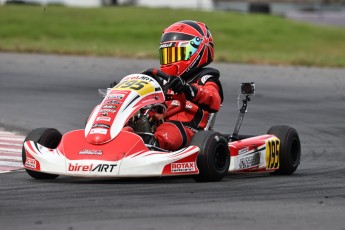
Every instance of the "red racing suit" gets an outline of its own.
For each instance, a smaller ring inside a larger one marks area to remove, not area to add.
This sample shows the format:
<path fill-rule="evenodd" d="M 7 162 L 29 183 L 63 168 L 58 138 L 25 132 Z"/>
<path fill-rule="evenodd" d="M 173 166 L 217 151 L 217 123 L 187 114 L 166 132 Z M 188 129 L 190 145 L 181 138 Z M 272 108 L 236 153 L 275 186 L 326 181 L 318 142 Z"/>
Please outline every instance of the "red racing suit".
<path fill-rule="evenodd" d="M 158 127 L 154 135 L 158 143 L 160 148 L 174 151 L 186 146 L 190 143 L 191 139 L 196 132 L 204 129 L 210 120 L 210 114 L 213 113 L 218 112 L 223 99 L 223 93 L 221 84 L 219 80 L 219 71 L 212 68 L 202 68 L 191 78 L 186 82 L 197 89 L 197 93 L 191 101 L 186 100 L 186 105 L 184 110 L 174 115 Z M 166 103 L 168 110 L 177 106 L 179 106 L 180 102 L 176 100 L 168 101 Z"/>

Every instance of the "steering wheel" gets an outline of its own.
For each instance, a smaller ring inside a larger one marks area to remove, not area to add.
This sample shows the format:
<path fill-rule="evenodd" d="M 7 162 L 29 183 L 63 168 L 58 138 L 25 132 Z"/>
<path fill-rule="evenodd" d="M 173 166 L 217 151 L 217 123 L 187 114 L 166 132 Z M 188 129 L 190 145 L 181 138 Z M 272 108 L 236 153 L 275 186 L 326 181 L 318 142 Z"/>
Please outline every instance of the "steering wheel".
<path fill-rule="evenodd" d="M 183 93 L 179 94 L 168 94 L 168 87 L 164 87 L 163 80 L 166 80 L 168 83 L 172 77 L 160 70 L 152 68 L 142 71 L 142 75 L 143 74 L 153 77 L 161 86 L 164 90 L 163 92 L 165 96 L 166 100 L 178 100 L 180 103 L 180 105 L 174 108 L 171 108 L 167 110 L 163 117 L 165 119 L 167 119 L 180 112 L 183 111 L 186 105 L 186 99 L 184 94 Z"/>
<path fill-rule="evenodd" d="M 164 85 L 163 80 L 166 80 L 168 83 L 170 79 L 172 77 L 162 71 L 161 71 L 157 69 L 151 68 L 142 72 L 141 74 L 144 74 L 150 76 L 156 80 L 160 85 L 163 88 Z M 165 95 L 167 94 L 167 90 L 166 88 L 164 93 Z"/>

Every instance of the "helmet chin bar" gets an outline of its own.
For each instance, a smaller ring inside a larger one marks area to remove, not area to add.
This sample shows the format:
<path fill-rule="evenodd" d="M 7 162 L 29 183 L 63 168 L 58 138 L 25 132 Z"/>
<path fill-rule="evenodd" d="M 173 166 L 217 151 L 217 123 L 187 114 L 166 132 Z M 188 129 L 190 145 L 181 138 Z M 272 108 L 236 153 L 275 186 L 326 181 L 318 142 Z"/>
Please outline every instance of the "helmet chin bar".
<path fill-rule="evenodd" d="M 164 65 L 160 67 L 161 71 L 162 71 L 167 74 L 171 76 L 180 76 L 180 73 L 178 72 L 179 70 L 178 66 L 170 64 L 166 65 Z"/>

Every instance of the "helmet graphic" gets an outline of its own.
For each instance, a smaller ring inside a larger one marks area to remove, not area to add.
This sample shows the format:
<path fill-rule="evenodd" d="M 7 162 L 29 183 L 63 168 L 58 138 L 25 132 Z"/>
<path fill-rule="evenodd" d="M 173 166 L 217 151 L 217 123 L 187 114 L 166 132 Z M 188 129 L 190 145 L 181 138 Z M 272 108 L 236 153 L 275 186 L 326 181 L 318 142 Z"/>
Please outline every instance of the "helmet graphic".
<path fill-rule="evenodd" d="M 207 65 L 213 61 L 214 57 L 214 45 L 212 36 L 205 23 L 188 20 L 176 22 L 164 30 L 161 39 L 159 52 L 160 56 L 160 67 L 162 71 L 170 75 L 183 76 L 188 74 L 199 68 Z"/>

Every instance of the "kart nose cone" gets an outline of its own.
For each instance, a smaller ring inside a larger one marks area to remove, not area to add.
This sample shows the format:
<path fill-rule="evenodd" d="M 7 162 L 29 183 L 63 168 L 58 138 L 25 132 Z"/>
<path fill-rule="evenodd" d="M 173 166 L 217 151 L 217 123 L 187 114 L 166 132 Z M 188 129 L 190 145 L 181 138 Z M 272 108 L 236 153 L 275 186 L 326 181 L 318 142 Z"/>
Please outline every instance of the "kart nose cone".
<path fill-rule="evenodd" d="M 91 134 L 86 137 L 87 142 L 91 143 L 92 144 L 97 144 L 95 145 L 103 144 L 111 140 L 109 133 L 108 135 L 104 134 Z"/>

